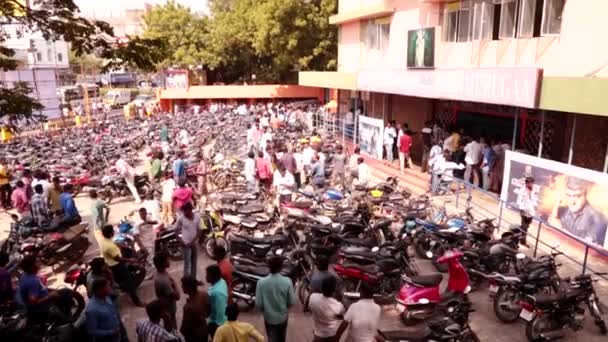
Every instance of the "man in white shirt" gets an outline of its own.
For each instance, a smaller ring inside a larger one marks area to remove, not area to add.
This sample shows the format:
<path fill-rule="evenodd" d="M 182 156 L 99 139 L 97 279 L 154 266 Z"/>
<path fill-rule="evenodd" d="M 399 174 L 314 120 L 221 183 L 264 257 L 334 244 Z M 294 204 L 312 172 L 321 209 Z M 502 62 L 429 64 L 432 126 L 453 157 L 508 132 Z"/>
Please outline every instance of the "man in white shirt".
<path fill-rule="evenodd" d="M 253 151 L 249 151 L 248 158 L 245 159 L 244 166 L 244 174 L 247 184 L 247 191 L 250 193 L 258 193 L 258 186 L 256 176 L 255 154 Z"/>
<path fill-rule="evenodd" d="M 304 148 L 302 152 L 302 163 L 304 170 L 305 174 L 307 175 L 310 170 L 310 167 L 312 163 L 312 160 L 316 152 L 308 143 L 308 141 L 304 142 Z"/>
<path fill-rule="evenodd" d="M 341 323 L 341 318 L 344 312 L 344 307 L 342 303 L 333 298 L 336 288 L 336 277 L 326 277 L 322 283 L 322 293 L 314 293 L 310 295 L 309 304 L 309 308 L 312 314 L 313 322 L 314 342 L 337 341 L 336 336 Z"/>
<path fill-rule="evenodd" d="M 260 119 L 260 124 L 263 129 L 265 129 L 269 127 L 270 125 L 270 123 L 268 115 L 263 115 Z"/>
<path fill-rule="evenodd" d="M 371 175 L 369 166 L 364 162 L 364 158 L 359 156 L 358 161 L 358 176 L 359 184 L 366 187 L 370 184 L 371 180 Z"/>
<path fill-rule="evenodd" d="M 387 122 L 387 124 L 384 130 L 384 137 L 383 141 L 386 153 L 386 158 L 389 163 L 392 163 L 394 159 L 393 155 L 393 151 L 394 143 L 397 133 L 395 129 L 390 122 Z"/>
<path fill-rule="evenodd" d="M 117 161 L 115 163 L 115 168 L 120 176 L 123 177 L 136 203 L 141 203 L 141 199 L 135 186 L 134 182 L 135 172 L 134 168 L 125 161 L 122 157 L 118 157 Z"/>
<path fill-rule="evenodd" d="M 373 297 L 374 290 L 366 283 L 362 283 L 360 291 L 361 299 L 349 307 L 345 314 L 344 319 L 338 331 L 338 335 L 336 341 L 339 341 L 343 332 L 348 328 L 348 333 L 345 341 L 352 342 L 375 342 L 379 340 L 377 334 L 378 327 L 381 314 L 381 309 L 379 305 L 374 302 Z"/>
<path fill-rule="evenodd" d="M 453 181 L 453 169 L 463 169 L 466 167 L 462 164 L 458 164 L 453 162 L 449 151 L 445 149 L 443 156 L 435 158 L 433 165 L 434 169 L 433 172 L 438 175 L 438 180 L 434 186 L 433 193 L 436 193 L 441 182 L 448 183 Z"/>
<path fill-rule="evenodd" d="M 293 175 L 286 170 L 284 166 L 280 163 L 277 163 L 277 169 L 273 175 L 273 187 L 276 192 L 278 200 L 278 204 L 287 202 L 291 202 L 292 193 L 295 189 L 295 179 Z"/>
<path fill-rule="evenodd" d="M 31 184 L 32 189 L 34 189 L 36 185 L 41 184 L 43 189 L 43 191 L 42 195 L 47 203 L 49 199 L 49 195 L 51 187 L 51 183 L 47 180 L 48 176 L 47 175 L 44 171 L 38 170 L 34 172 L 33 177 L 34 178 Z"/>
<path fill-rule="evenodd" d="M 161 202 L 162 202 L 161 206 L 162 210 L 161 218 L 164 223 L 169 224 L 173 223 L 174 216 L 172 198 L 173 193 L 176 188 L 176 183 L 173 177 L 167 172 L 164 177 L 164 179 L 161 184 L 162 188 Z"/>
<path fill-rule="evenodd" d="M 466 168 L 464 178 L 466 182 L 471 182 L 471 172 L 473 175 L 473 184 L 477 187 L 479 186 L 480 172 L 480 164 L 482 149 L 482 145 L 478 142 L 476 138 L 473 138 L 471 142 L 470 142 L 464 147 Z"/>

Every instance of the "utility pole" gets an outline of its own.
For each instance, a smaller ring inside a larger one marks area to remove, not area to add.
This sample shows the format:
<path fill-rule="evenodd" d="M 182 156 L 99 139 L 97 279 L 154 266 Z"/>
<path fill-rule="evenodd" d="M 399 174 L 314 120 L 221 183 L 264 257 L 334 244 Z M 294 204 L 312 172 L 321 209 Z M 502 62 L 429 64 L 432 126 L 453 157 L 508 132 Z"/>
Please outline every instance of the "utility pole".
<path fill-rule="evenodd" d="M 90 125 L 91 121 L 91 115 L 90 111 L 89 102 L 88 85 L 86 77 L 86 73 L 83 72 L 84 67 L 81 63 L 81 76 L 84 80 L 83 87 L 84 104 L 87 117 L 87 121 Z"/>

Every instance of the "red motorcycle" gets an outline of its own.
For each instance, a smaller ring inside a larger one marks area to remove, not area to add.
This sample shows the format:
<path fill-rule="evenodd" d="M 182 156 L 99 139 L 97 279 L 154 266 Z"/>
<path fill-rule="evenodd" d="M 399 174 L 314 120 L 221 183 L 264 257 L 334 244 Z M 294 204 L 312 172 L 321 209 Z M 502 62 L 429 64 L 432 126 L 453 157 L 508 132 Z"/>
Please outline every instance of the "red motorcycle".
<path fill-rule="evenodd" d="M 440 273 L 435 273 L 424 275 L 408 277 L 406 274 L 402 278 L 405 283 L 399 292 L 396 299 L 398 308 L 402 322 L 407 325 L 411 325 L 416 324 L 431 317 L 439 305 L 444 305 L 451 302 L 451 299 L 459 300 L 471 290 L 468 273 L 459 260 L 463 257 L 462 251 L 455 250 L 447 252 L 436 261 L 447 264 L 449 276 L 446 290 L 442 293 L 440 293 L 439 287 L 443 277 Z"/>
<path fill-rule="evenodd" d="M 400 259 L 390 258 L 377 260 L 374 264 L 364 265 L 353 263 L 334 264 L 334 269 L 336 273 L 342 280 L 342 288 L 344 297 L 351 299 L 355 299 L 359 298 L 359 292 L 362 281 L 369 284 L 377 291 L 373 298 L 380 304 L 388 304 L 393 301 L 394 293 L 398 290 L 401 285 L 401 266 Z M 379 250 L 375 248 L 371 250 L 375 253 Z"/>

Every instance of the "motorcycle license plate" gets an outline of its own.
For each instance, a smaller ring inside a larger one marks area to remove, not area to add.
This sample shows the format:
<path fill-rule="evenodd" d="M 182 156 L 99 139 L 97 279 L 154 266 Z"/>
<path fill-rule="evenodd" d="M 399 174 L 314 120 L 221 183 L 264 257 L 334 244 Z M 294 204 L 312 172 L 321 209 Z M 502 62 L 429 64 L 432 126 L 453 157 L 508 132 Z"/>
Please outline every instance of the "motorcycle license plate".
<path fill-rule="evenodd" d="M 529 311 L 525 309 L 522 309 L 520 315 L 520 317 L 526 321 L 531 321 L 534 317 L 534 312 Z"/>
<path fill-rule="evenodd" d="M 405 310 L 405 306 L 401 304 L 397 303 L 396 306 L 396 308 L 399 313 L 403 313 Z"/>

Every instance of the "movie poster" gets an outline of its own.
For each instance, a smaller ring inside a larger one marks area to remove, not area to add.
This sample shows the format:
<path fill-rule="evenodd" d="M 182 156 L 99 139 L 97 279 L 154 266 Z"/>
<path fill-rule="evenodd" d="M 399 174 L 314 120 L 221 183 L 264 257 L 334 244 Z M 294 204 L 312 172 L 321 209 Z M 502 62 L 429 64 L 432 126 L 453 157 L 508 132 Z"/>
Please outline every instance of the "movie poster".
<path fill-rule="evenodd" d="M 377 159 L 382 159 L 383 153 L 383 146 L 382 142 L 384 123 L 382 119 L 373 118 L 360 115 L 359 118 L 359 146 L 362 152 Z"/>
<path fill-rule="evenodd" d="M 525 184 L 525 179 L 529 177 L 533 179 L 531 194 L 531 199 L 534 209 L 534 216 L 548 222 L 554 227 L 587 243 L 608 249 L 608 239 L 606 235 L 608 223 L 608 174 L 515 152 L 507 151 L 505 158 L 505 166 L 501 199 L 514 208 L 522 208 L 522 195 Z"/>

